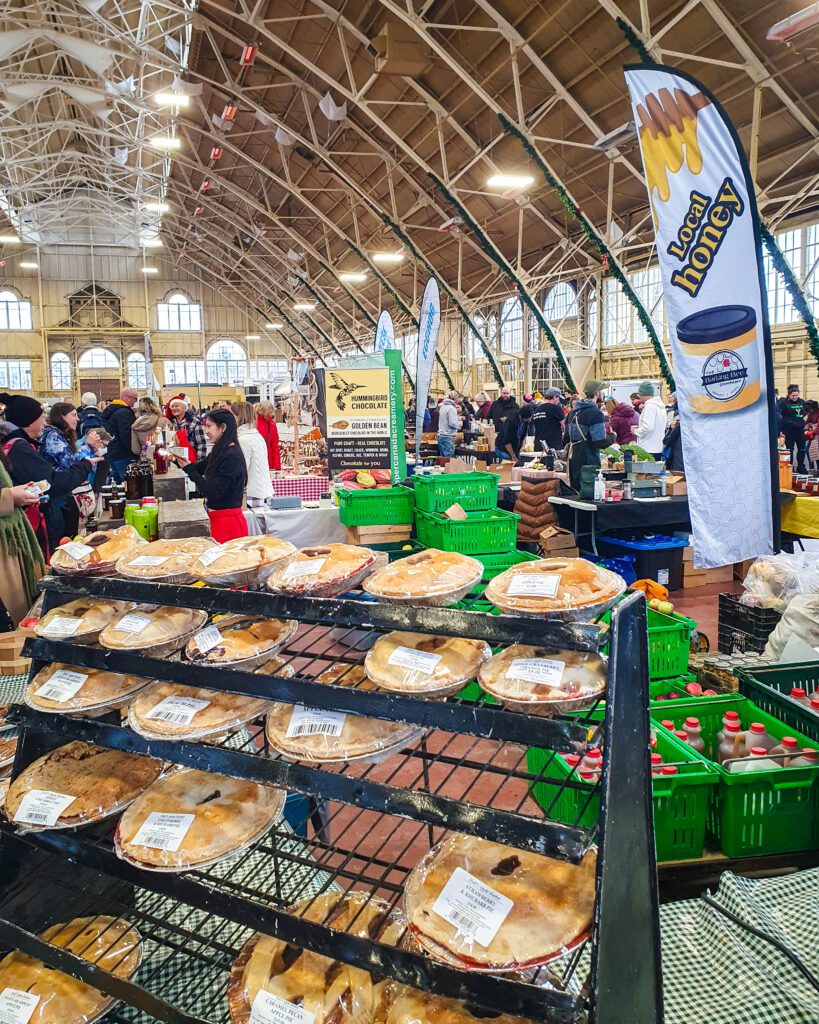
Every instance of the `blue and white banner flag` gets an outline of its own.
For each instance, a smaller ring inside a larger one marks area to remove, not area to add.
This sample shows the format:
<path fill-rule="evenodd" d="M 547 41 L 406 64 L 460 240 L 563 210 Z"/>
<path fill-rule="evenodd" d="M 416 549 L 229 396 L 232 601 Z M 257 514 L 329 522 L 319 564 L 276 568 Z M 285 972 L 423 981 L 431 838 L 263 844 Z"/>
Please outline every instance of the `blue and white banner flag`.
<path fill-rule="evenodd" d="M 375 332 L 375 351 L 377 352 L 387 348 L 395 348 L 395 334 L 394 325 L 391 316 L 387 310 L 382 310 L 378 320 Z"/>
<path fill-rule="evenodd" d="M 424 290 L 420 309 L 416 372 L 416 421 L 415 425 L 416 445 L 416 465 L 421 463 L 420 453 L 424 416 L 427 405 L 441 319 L 441 307 L 439 289 L 435 277 L 430 277 Z"/>

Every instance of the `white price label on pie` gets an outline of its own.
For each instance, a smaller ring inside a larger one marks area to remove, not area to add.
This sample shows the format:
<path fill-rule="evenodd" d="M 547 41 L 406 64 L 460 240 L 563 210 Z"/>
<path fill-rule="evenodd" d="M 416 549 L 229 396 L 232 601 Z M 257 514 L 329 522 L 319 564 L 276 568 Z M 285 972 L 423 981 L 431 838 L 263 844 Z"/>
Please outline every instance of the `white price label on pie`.
<path fill-rule="evenodd" d="M 35 692 L 35 696 L 39 696 L 59 703 L 66 702 L 78 692 L 89 677 L 88 675 L 64 669 L 59 669 Z"/>
<path fill-rule="evenodd" d="M 39 996 L 33 993 L 12 988 L 4 988 L 0 994 L 0 1024 L 28 1024 L 40 1000 Z"/>
<path fill-rule="evenodd" d="M 94 552 L 93 548 L 81 542 L 72 542 L 60 546 L 59 550 L 63 551 L 76 560 L 80 560 Z"/>
<path fill-rule="evenodd" d="M 514 905 L 513 901 L 461 868 L 456 867 L 433 905 L 432 910 L 456 928 L 459 934 L 485 948 L 489 946 Z"/>
<path fill-rule="evenodd" d="M 289 564 L 284 571 L 282 578 L 284 580 L 292 580 L 317 575 L 321 570 L 327 559 L 325 558 L 315 558 L 313 559 L 296 561 Z"/>
<path fill-rule="evenodd" d="M 430 676 L 435 670 L 442 657 L 441 655 L 417 650 L 399 645 L 388 658 L 388 664 L 395 665 Z"/>
<path fill-rule="evenodd" d="M 210 625 L 194 635 L 194 642 L 201 653 L 205 654 L 220 644 L 224 640 L 217 626 Z"/>
<path fill-rule="evenodd" d="M 561 574 L 541 573 L 523 573 L 513 577 L 508 588 L 508 596 L 534 596 L 552 598 L 556 597 L 561 581 Z"/>
<path fill-rule="evenodd" d="M 509 674 L 512 678 L 528 682 L 544 684 L 555 687 L 559 686 L 565 669 L 565 663 L 558 660 L 538 658 L 539 659 L 514 659 L 509 668 Z"/>
<path fill-rule="evenodd" d="M 216 546 L 208 549 L 200 555 L 199 560 L 203 566 L 209 566 L 219 558 L 221 557 L 224 552 L 220 546 Z"/>
<path fill-rule="evenodd" d="M 169 560 L 170 556 L 140 556 L 137 558 L 132 560 L 129 564 L 133 567 L 156 567 L 160 566 Z"/>
<path fill-rule="evenodd" d="M 346 713 L 338 712 L 295 704 L 286 733 L 287 738 L 315 735 L 319 734 L 328 736 L 337 737 L 341 735 L 346 717 Z"/>
<path fill-rule="evenodd" d="M 303 1008 L 286 1001 L 261 989 L 255 997 L 251 1008 L 250 1019 L 250 1024 L 314 1024 L 315 1014 Z"/>
<path fill-rule="evenodd" d="M 53 826 L 66 808 L 76 800 L 74 796 L 52 791 L 36 790 L 31 790 L 24 795 L 14 816 L 13 820 L 17 822 L 45 826 Z"/>
<path fill-rule="evenodd" d="M 42 627 L 42 631 L 48 636 L 53 637 L 65 637 L 74 635 L 77 631 L 82 623 L 82 619 L 77 617 L 63 616 L 57 616 Z"/>
<path fill-rule="evenodd" d="M 196 713 L 210 705 L 211 701 L 179 696 L 170 696 L 165 698 L 151 709 L 146 718 L 159 720 L 181 725 L 189 725 Z"/>
<path fill-rule="evenodd" d="M 112 628 L 116 631 L 126 632 L 132 634 L 137 634 L 143 631 L 151 622 L 150 616 L 134 613 L 129 613 L 122 617 Z"/>
<path fill-rule="evenodd" d="M 178 814 L 155 812 L 150 812 L 132 840 L 133 845 L 142 846 L 173 852 L 177 852 L 184 838 L 195 819 L 195 814 Z"/>

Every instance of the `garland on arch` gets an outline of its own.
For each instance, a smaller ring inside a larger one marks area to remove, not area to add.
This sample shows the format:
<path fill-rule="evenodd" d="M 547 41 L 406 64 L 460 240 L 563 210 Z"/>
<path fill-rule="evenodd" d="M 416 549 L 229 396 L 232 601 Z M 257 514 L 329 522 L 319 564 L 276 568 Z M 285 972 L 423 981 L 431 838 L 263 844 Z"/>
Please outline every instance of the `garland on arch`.
<path fill-rule="evenodd" d="M 760 223 L 761 235 L 763 241 L 775 268 L 784 281 L 792 302 L 799 313 L 805 325 L 808 337 L 808 346 L 819 368 L 819 332 L 817 328 L 816 321 L 811 311 L 804 294 L 790 266 L 779 247 L 774 236 L 764 223 Z"/>
<path fill-rule="evenodd" d="M 659 363 L 661 375 L 671 391 L 676 390 L 673 373 L 658 335 L 647 310 L 634 291 L 622 267 L 603 239 L 565 188 L 552 172 L 543 158 L 519 128 L 501 113 L 499 118 L 504 129 L 519 140 L 530 158 L 535 161 L 552 189 L 557 195 L 566 212 L 579 223 L 587 239 L 595 248 L 605 269 L 617 280 L 635 311 L 641 324 L 646 332 Z"/>
<path fill-rule="evenodd" d="M 655 63 L 654 59 L 648 50 L 644 42 L 631 25 L 620 15 L 615 18 L 616 23 L 628 42 L 635 50 L 638 54 L 642 63 L 648 64 Z"/>

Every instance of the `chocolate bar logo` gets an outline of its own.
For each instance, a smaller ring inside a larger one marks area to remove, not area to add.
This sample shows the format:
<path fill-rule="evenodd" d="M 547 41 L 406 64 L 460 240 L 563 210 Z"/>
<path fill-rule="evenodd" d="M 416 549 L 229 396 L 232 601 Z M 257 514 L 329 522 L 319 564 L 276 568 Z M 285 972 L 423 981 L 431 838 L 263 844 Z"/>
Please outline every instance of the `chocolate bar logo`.
<path fill-rule="evenodd" d="M 743 361 L 737 353 L 726 349 L 712 354 L 703 365 L 702 378 L 702 385 L 709 396 L 717 401 L 726 402 L 730 401 L 740 394 L 747 385 L 748 369 Z"/>
<path fill-rule="evenodd" d="M 351 384 L 338 374 L 331 372 L 330 377 L 333 382 L 330 386 L 330 390 L 335 390 L 339 392 L 335 397 L 336 404 L 340 412 L 346 411 L 346 398 L 358 390 L 360 390 L 365 386 L 360 384 Z"/>
<path fill-rule="evenodd" d="M 688 214 L 677 232 L 677 239 L 669 245 L 667 251 L 685 262 L 683 268 L 672 273 L 671 284 L 687 292 L 692 297 L 696 297 L 704 283 L 730 227 L 745 210 L 745 205 L 731 178 L 725 177 L 713 202 L 709 203 L 706 198 L 692 191 Z M 696 229 L 696 241 L 693 236 Z"/>

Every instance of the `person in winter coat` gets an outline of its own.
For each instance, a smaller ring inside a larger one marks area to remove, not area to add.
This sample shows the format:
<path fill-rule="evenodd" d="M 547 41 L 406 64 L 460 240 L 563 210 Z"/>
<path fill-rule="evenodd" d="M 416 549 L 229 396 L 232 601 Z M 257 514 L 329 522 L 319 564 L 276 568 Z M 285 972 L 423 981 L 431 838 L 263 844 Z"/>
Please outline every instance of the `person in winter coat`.
<path fill-rule="evenodd" d="M 183 399 L 175 399 L 170 402 L 172 417 L 169 428 L 176 433 L 176 445 L 188 448 L 188 461 L 197 462 L 205 458 L 207 451 L 207 441 L 203 427 L 195 413 L 187 407 Z"/>
<path fill-rule="evenodd" d="M 614 439 L 614 435 L 607 432 L 604 415 L 597 402 L 602 393 L 603 381 L 591 380 L 584 385 L 585 398 L 576 402 L 566 419 L 566 438 L 569 445 L 569 469 L 571 486 L 580 491 L 581 471 L 584 466 L 600 467 L 600 450 L 610 445 Z"/>
<path fill-rule="evenodd" d="M 565 415 L 562 403 L 562 394 L 558 388 L 548 388 L 544 394 L 542 400 L 535 402 L 532 419 L 534 428 L 535 450 L 540 451 L 544 445 L 549 449 L 560 450 L 563 446 L 563 426 Z"/>
<path fill-rule="evenodd" d="M 453 389 L 442 402 L 439 410 L 438 431 L 438 452 L 441 457 L 452 458 L 455 454 L 455 436 L 460 428 L 460 422 L 456 403 L 460 397 L 459 393 Z"/>
<path fill-rule="evenodd" d="M 638 394 L 643 400 L 638 425 L 632 428 L 632 442 L 640 446 L 657 460 L 661 460 L 667 421 L 665 406 L 661 399 L 654 394 L 654 385 L 649 381 L 644 381 L 639 385 Z"/>
<path fill-rule="evenodd" d="M 819 460 L 819 405 L 816 401 L 808 400 L 805 404 L 805 434 L 807 446 L 807 458 L 811 471 L 814 471 Z"/>
<path fill-rule="evenodd" d="M 232 411 L 216 410 L 206 415 L 203 427 L 207 440 L 213 444 L 213 449 L 208 455 L 194 463 L 182 456 L 174 455 L 175 461 L 195 484 L 200 495 L 204 497 L 211 528 L 211 536 L 219 543 L 246 536 L 248 531 L 242 508 L 244 493 L 248 478 L 245 459 L 238 441 L 238 426 Z"/>
<path fill-rule="evenodd" d="M 787 396 L 778 400 L 777 407 L 781 422 L 781 430 L 785 440 L 785 446 L 790 454 L 797 474 L 807 472 L 805 461 L 806 449 L 805 424 L 805 402 L 801 399 L 799 386 L 795 384 L 789 384 L 787 391 Z M 796 448 L 796 459 L 792 459 Z"/>
<path fill-rule="evenodd" d="M 94 393 L 89 392 L 82 394 L 81 401 L 81 406 L 78 412 L 79 421 L 78 430 L 79 437 L 88 434 L 91 429 L 98 429 L 103 426 L 102 419 L 102 415 L 97 403 L 97 398 Z"/>
<path fill-rule="evenodd" d="M 520 452 L 532 422 L 533 414 L 532 406 L 525 404 L 518 410 L 507 417 L 504 421 L 501 432 L 496 443 L 495 457 L 500 461 L 511 461 L 515 464 L 519 463 Z"/>
<path fill-rule="evenodd" d="M 256 428 L 264 440 L 266 445 L 268 466 L 270 470 L 281 470 L 281 459 L 279 437 L 276 423 L 274 406 L 269 401 L 261 401 L 255 406 L 256 418 Z"/>
<path fill-rule="evenodd" d="M 15 629 L 24 618 L 36 597 L 36 582 L 43 575 L 44 559 L 33 530 L 25 513 L 26 508 L 39 505 L 39 497 L 30 491 L 31 483 L 13 486 L 6 455 L 0 450 L 0 601 L 8 614 Z"/>
<path fill-rule="evenodd" d="M 100 437 L 96 430 L 91 430 L 86 436 L 85 443 L 77 445 L 78 413 L 72 403 L 57 402 L 53 405 L 50 411 L 47 423 L 39 439 L 41 453 L 59 470 L 69 469 L 82 460 L 94 458 L 100 445 Z M 95 504 L 93 495 L 75 499 L 71 493 L 59 500 L 63 515 L 63 535 L 73 536 L 79 532 L 80 516 L 78 501 L 84 501 L 84 515 L 90 515 Z"/>
<path fill-rule="evenodd" d="M 123 482 L 127 467 L 136 460 L 132 449 L 131 428 L 136 418 L 133 408 L 138 398 L 137 392 L 129 387 L 120 391 L 120 397 L 109 404 L 102 414 L 102 425 L 111 437 L 108 447 L 108 457 L 112 476 L 118 482 Z"/>
<path fill-rule="evenodd" d="M 618 445 L 630 444 L 634 442 L 633 428 L 639 424 L 640 414 L 632 404 L 623 402 L 612 402 L 609 419 L 609 428 L 614 434 Z"/>
<path fill-rule="evenodd" d="M 257 428 L 258 424 L 257 413 L 252 404 L 245 402 L 237 402 L 232 405 L 232 410 L 237 422 L 237 438 L 245 460 L 247 472 L 246 498 L 248 507 L 263 506 L 274 493 L 268 461 L 268 449 L 264 438 Z"/>
<path fill-rule="evenodd" d="M 99 459 L 83 457 L 68 468 L 59 469 L 41 453 L 39 439 L 45 426 L 45 416 L 41 404 L 30 396 L 0 394 L 0 401 L 5 407 L 5 417 L 12 429 L 5 437 L 2 448 L 8 462 L 12 484 L 30 486 L 32 482 L 44 481 L 49 484 L 45 502 L 27 506 L 26 513 L 46 561 L 65 533 L 61 501 L 86 481 Z"/>
<path fill-rule="evenodd" d="M 138 456 L 146 445 L 153 444 L 157 430 L 170 430 L 170 422 L 166 419 L 157 403 L 151 398 L 147 396 L 139 399 L 137 406 L 137 416 L 131 428 L 132 441 L 131 448 L 134 455 Z"/>
<path fill-rule="evenodd" d="M 505 386 L 501 390 L 500 396 L 493 402 L 490 408 L 490 415 L 496 432 L 500 433 L 502 422 L 518 410 L 519 406 L 515 399 L 511 396 L 510 388 Z"/>
<path fill-rule="evenodd" d="M 424 431 L 432 432 L 437 434 L 439 421 L 439 409 L 438 404 L 431 396 L 428 401 L 429 423 L 427 426 L 426 415 L 424 421 Z"/>

